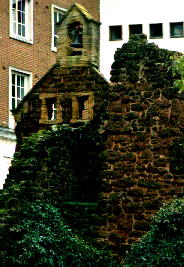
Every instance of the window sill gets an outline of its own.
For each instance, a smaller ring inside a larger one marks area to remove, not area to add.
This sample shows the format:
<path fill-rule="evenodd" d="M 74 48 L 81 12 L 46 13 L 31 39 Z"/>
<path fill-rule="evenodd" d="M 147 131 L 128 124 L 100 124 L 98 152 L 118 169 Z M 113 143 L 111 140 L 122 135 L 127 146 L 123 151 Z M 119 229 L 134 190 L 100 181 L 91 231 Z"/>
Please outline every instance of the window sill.
<path fill-rule="evenodd" d="M 55 47 L 51 47 L 51 51 L 53 52 L 57 52 L 57 48 Z"/>
<path fill-rule="evenodd" d="M 114 40 L 108 40 L 111 42 L 118 41 L 122 41 L 124 39 L 118 39 Z"/>
<path fill-rule="evenodd" d="M 149 39 L 163 39 L 163 36 L 159 36 L 151 37 L 150 35 Z"/>
<path fill-rule="evenodd" d="M 48 120 L 40 119 L 39 122 L 41 124 L 46 124 L 50 125 L 59 124 L 63 122 L 62 120 L 56 120 L 58 119 L 54 120 Z"/>
<path fill-rule="evenodd" d="M 184 38 L 184 35 L 179 35 L 177 36 L 170 36 L 170 38 Z"/>
<path fill-rule="evenodd" d="M 33 40 L 28 40 L 21 37 L 17 36 L 10 35 L 10 38 L 20 41 L 25 43 L 32 44 L 33 44 Z"/>

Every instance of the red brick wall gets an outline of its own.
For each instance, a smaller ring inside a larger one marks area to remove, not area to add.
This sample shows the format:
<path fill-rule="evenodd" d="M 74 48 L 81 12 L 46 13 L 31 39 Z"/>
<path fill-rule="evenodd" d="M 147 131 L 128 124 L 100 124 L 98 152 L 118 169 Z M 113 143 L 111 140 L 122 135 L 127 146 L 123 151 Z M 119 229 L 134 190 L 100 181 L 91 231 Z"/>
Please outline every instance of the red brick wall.
<path fill-rule="evenodd" d="M 71 0 L 45 0 L 33 1 L 34 23 L 34 37 L 33 44 L 25 43 L 9 37 L 9 0 L 1 0 L 0 3 L 0 126 L 8 126 L 9 95 L 9 66 L 15 67 L 27 71 L 32 72 L 33 76 L 33 85 L 40 79 L 55 62 L 56 58 L 56 53 L 51 51 L 51 4 L 54 4 L 64 8 L 68 8 L 71 4 L 76 2 Z M 77 2 L 86 7 L 91 14 L 97 19 L 99 19 L 99 11 L 98 13 L 99 0 L 78 0 Z"/>

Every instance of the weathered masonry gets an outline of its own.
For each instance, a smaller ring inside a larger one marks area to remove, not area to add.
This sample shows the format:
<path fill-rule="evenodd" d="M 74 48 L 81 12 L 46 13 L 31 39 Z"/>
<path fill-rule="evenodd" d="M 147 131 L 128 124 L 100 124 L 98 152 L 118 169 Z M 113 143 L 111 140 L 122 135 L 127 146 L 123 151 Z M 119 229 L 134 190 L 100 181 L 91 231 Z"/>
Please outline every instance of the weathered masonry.
<path fill-rule="evenodd" d="M 92 127 L 98 127 L 98 133 L 103 136 L 103 150 L 101 154 L 101 170 L 92 177 L 102 183 L 96 199 L 102 220 L 100 226 L 98 223 L 98 240 L 107 243 L 117 255 L 122 256 L 134 241 L 148 230 L 151 216 L 158 210 L 161 204 L 174 196 L 183 196 L 184 174 L 183 159 L 177 158 L 176 149 L 183 135 L 184 127 L 184 110 L 183 95 L 174 86 L 174 78 L 172 70 L 174 57 L 179 55 L 173 52 L 159 48 L 154 44 L 148 44 L 145 35 L 132 35 L 128 43 L 124 44 L 121 49 L 117 50 L 111 72 L 111 84 L 107 82 L 97 70 L 98 62 L 98 51 L 96 43 L 99 35 L 99 23 L 94 20 L 82 6 L 75 4 L 66 14 L 59 32 L 65 41 L 60 43 L 58 49 L 58 62 L 35 86 L 19 105 L 14 113 L 17 124 L 16 131 L 19 146 L 24 138 L 41 129 L 50 129 L 53 124 L 66 124 L 73 128 L 79 128 L 86 123 Z M 49 190 L 54 190 L 55 199 L 59 198 L 59 180 L 54 181 L 55 187 L 50 186 Z M 13 172 L 16 172 L 16 163 L 6 183 L 4 194 L 8 191 L 8 183 L 13 182 Z M 47 188 L 43 188 L 44 193 Z M 49 166 L 43 166 L 43 169 Z M 99 124 L 95 124 L 97 120 Z"/>
<path fill-rule="evenodd" d="M 17 125 L 15 130 L 19 141 L 25 136 L 44 128 L 48 129 L 51 126 L 57 124 L 78 124 L 88 122 L 97 116 L 99 107 L 103 101 L 104 97 L 108 90 L 108 83 L 98 71 L 99 47 L 99 29 L 100 23 L 94 20 L 94 18 L 89 14 L 85 8 L 78 4 L 73 4 L 63 17 L 62 23 L 57 35 L 61 36 L 58 44 L 58 50 L 57 63 L 48 72 L 33 88 L 25 97 L 24 99 L 14 112 Z"/>
<path fill-rule="evenodd" d="M 104 192 L 103 192 L 105 212 L 103 216 L 107 218 L 106 225 L 102 226 L 101 230 L 103 234 L 118 253 L 123 253 L 130 245 L 133 242 L 149 229 L 149 225 L 151 217 L 159 208 L 161 204 L 174 196 L 183 196 L 184 184 L 184 175 L 183 162 L 179 155 L 179 146 L 184 130 L 184 104 L 183 93 L 178 93 L 178 91 L 173 85 L 174 79 L 172 71 L 173 57 L 177 55 L 169 50 L 159 49 L 154 43 L 148 44 L 145 35 L 134 35 L 122 48 L 117 50 L 114 63 L 112 64 L 111 77 L 112 86 L 109 92 L 109 102 L 108 111 L 109 117 L 106 128 L 108 137 L 106 144 L 106 167 L 102 172 L 102 177 L 104 184 Z"/>

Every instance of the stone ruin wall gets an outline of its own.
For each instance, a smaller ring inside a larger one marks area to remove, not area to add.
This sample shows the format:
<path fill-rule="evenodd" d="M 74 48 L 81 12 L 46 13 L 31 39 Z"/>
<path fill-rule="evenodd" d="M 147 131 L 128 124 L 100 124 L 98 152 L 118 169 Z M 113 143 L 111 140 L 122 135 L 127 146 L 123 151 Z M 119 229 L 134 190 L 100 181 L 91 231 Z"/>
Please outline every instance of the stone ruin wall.
<path fill-rule="evenodd" d="M 109 119 L 106 126 L 106 130 L 108 134 L 105 153 L 106 159 L 106 164 L 102 173 L 103 187 L 101 196 L 102 198 L 103 216 L 105 223 L 101 228 L 101 238 L 109 243 L 116 253 L 120 255 L 125 253 L 131 244 L 149 230 L 151 216 L 158 210 L 161 204 L 174 196 L 183 196 L 184 180 L 183 170 L 178 172 L 172 160 L 171 144 L 183 135 L 184 125 L 184 104 L 182 95 L 177 93 L 173 87 L 173 83 L 171 61 L 173 53 L 169 51 L 160 49 L 154 44 L 147 44 L 147 41 L 144 36 L 136 36 L 115 53 L 115 61 L 112 66 L 111 75 L 112 86 L 109 95 L 109 102 L 108 111 Z"/>
<path fill-rule="evenodd" d="M 103 182 L 98 200 L 102 221 L 100 227 L 98 224 L 99 236 L 98 240 L 107 243 L 117 255 L 123 256 L 132 243 L 149 230 L 151 216 L 158 210 L 162 203 L 170 199 L 174 196 L 183 196 L 184 174 L 183 170 L 178 172 L 172 160 L 171 145 L 183 135 L 184 125 L 184 110 L 183 95 L 178 93 L 173 87 L 172 64 L 173 53 L 159 48 L 153 44 L 148 44 L 144 36 L 136 36 L 116 52 L 111 74 L 111 86 L 108 90 L 108 84 L 97 72 L 90 68 L 85 68 L 62 70 L 56 67 L 38 87 L 26 100 L 31 102 L 34 109 L 27 112 L 24 105 L 20 108 L 21 118 L 17 131 L 20 138 L 36 131 L 35 122 L 38 128 L 48 128 L 48 125 L 39 125 L 40 109 L 40 101 L 38 95 L 44 92 L 50 94 L 54 89 L 58 92 L 87 90 L 93 91 L 95 104 L 94 111 L 95 118 L 104 114 L 99 114 L 102 99 L 108 98 L 108 107 L 104 115 L 103 133 L 107 137 L 103 154 L 104 163 L 99 178 Z M 12 184 L 11 174 L 5 186 L 4 194 L 8 199 L 11 195 L 7 187 Z"/>

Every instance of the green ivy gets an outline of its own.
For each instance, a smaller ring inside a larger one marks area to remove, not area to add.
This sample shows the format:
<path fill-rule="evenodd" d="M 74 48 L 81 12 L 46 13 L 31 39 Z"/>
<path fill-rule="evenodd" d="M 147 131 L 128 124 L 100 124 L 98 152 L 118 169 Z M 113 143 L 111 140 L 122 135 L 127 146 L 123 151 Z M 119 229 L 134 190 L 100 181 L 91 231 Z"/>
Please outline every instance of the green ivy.
<path fill-rule="evenodd" d="M 140 241 L 133 244 L 130 252 L 126 258 L 124 264 L 125 267 L 133 267 L 137 266 L 142 267 L 159 267 L 163 266 L 174 267 L 184 267 L 184 199 L 176 199 L 172 202 L 164 205 L 156 215 L 154 216 L 152 226 L 151 224 L 151 229 Z"/>
<path fill-rule="evenodd" d="M 174 83 L 174 84 L 177 89 L 178 87 L 180 91 L 183 90 L 184 90 L 184 56 L 180 56 L 175 62 L 175 63 L 173 67 L 173 73 L 176 79 Z"/>
<path fill-rule="evenodd" d="M 9 242 L 9 248 L 1 254 L 3 266 L 42 266 L 46 267 L 51 266 L 74 267 L 108 267 L 117 266 L 115 264 L 107 251 L 99 250 L 94 247 L 77 236 L 72 231 L 65 223 L 59 210 L 46 201 L 35 201 L 35 203 L 30 204 L 26 203 L 22 208 L 19 219 L 18 224 L 10 229 L 11 232 L 15 239 Z"/>
<path fill-rule="evenodd" d="M 20 148 L 19 152 L 15 153 L 9 177 L 7 181 L 10 184 L 21 184 L 21 189 L 20 198 L 30 197 L 31 202 L 33 198 L 37 199 L 42 193 L 44 199 L 47 198 L 54 198 L 54 201 L 90 201 L 88 202 L 96 201 L 100 185 L 98 179 L 101 163 L 101 154 L 103 143 L 102 136 L 95 127 L 89 123 L 81 127 L 73 128 L 66 126 L 56 126 L 51 130 L 44 130 L 32 135 L 24 140 Z M 29 189 L 27 192 L 28 186 L 29 184 Z M 31 194 L 36 192 L 36 194 Z"/>

